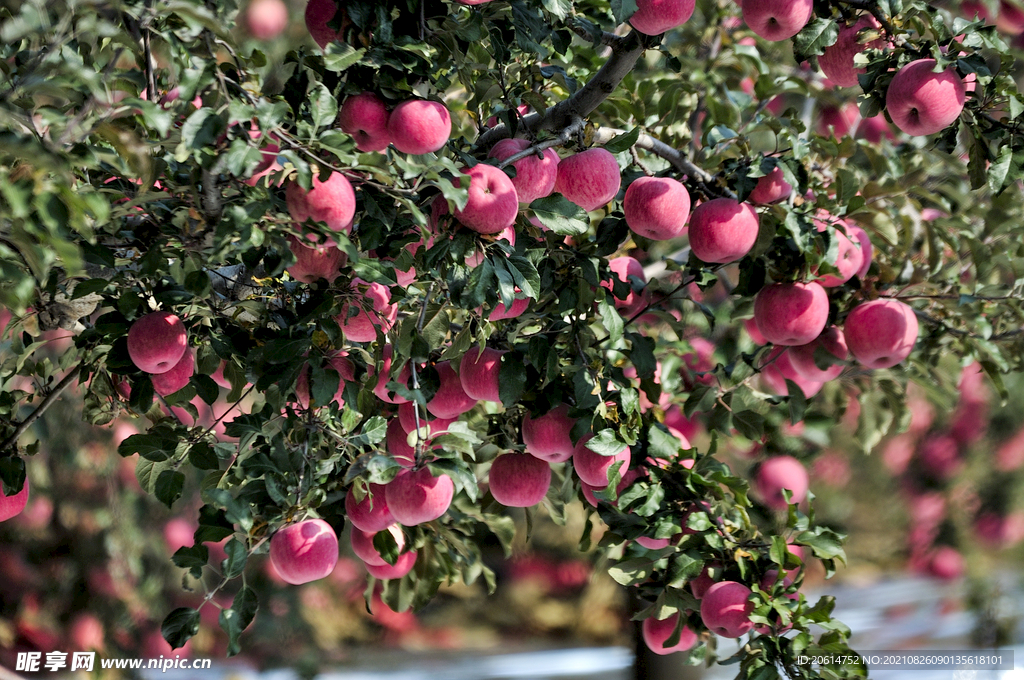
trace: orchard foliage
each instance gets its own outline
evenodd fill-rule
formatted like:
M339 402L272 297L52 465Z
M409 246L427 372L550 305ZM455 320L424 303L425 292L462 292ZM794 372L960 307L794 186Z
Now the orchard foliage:
M270 550L271 536L305 519L322 519L340 535L352 502L401 475L451 485L452 505L425 523L376 534L371 546L384 561L382 599L397 611L426 604L443 583L495 582L480 556L480 536L490 533L509 550L517 523L485 486L492 460L524 449L525 424L567 404L568 446L611 457L607 489L582 484L567 452L553 465L543 510L557 520L570 502L596 505L580 544L589 548L593 523L603 522L610 575L646 602L637 618L676 621L655 635L669 647L691 638L693 663L717 657L697 596L713 581L736 581L750 589L750 642L737 656L742 677L855 677L862 667L796 668L797 655L845 650L849 629L831 617L832 599L809 602L800 593L803 561L821 560L830 574L844 558L841 535L816 521L812 503L791 504L783 511L716 455L726 445L809 462L854 398L860 403L856 443L866 451L909 424L905 390L911 381L951 396L962 367L977 361L997 393L1007 396L1002 376L1022 369L1022 98L1016 88L1012 50L1002 35L952 2L818 0L806 25L791 39L768 43L747 30L737 2L702 0L686 23L660 36L642 35L626 23L642 4L629 0L499 0L471 6L434 0L348 1L319 28L322 49L302 30L262 43L241 30L236 1L31 1L0 3L0 268L0 303L10 311L2 370L0 474L6 496L21 489L34 451L17 440L64 389L77 384L93 425L128 415L146 430L119 445L144 488L170 507L189 489L203 494L194 545L174 554L189 587L233 595L219 617L234 653L259 607L245 572L249 557ZM765 286L809 281L832 278L814 337L870 300L900 300L920 327L910 358L874 370L823 345L808 356L819 371L840 360L843 372L822 384L795 375L788 355L755 341L754 298ZM605 150L622 184L589 213L557 192L520 206L513 228L492 224L495 211L471 209L468 168L485 162L513 171L487 155L506 136L527 139L530 152ZM657 242L631 232L622 199L628 186L647 175L680 181L694 206L741 202L757 219L751 247L709 264L689 250L687 233ZM370 91L389 109L423 98L452 128L443 147L417 156L391 148L363 153L338 123L341 104ZM899 68L926 58L965 83L964 111L936 135L910 138L886 120L887 90ZM175 314L185 325L195 370L185 386L165 395L129 356L128 331L154 310ZM484 347L504 352L495 366L499 399L446 415L456 374ZM845 25L868 15L856 87L836 89L815 67ZM332 182L352 187L337 214L298 207L304 191ZM168 614L163 635L178 647L198 630L200 612L183 607ZM76 332L75 344L55 362L40 357L41 332L59 327ZM793 451L785 434L801 421L811 434ZM213 565L207 544L225 540L226 559ZM34 391L11 388L17 376L33 378ZM454 421L427 429L428 413ZM855 254L858 270L844 271L843 257ZM647 266L626 269L627 253Z

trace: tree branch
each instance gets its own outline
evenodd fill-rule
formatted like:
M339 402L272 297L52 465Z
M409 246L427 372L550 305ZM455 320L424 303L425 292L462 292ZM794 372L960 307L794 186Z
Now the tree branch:
M80 364L70 370L36 409L23 421L16 427L13 433L0 444L0 454L5 454L8 450L16 445L17 441L31 426L35 421L39 419L75 380L81 371L82 365Z
M572 137L582 132L586 124L585 120L581 118L577 118L556 137L550 138L542 141L509 157L501 162L498 167L504 168L522 159L542 152L548 148L566 145Z

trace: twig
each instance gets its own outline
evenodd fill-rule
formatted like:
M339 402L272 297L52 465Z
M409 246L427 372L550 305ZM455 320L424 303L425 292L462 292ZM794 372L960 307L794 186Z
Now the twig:
M501 162L498 167L503 168L529 156L542 153L546 149L567 144L572 137L580 133L584 128L586 124L585 120L581 118L577 118L556 137L547 139L537 143L528 148L514 154Z
M32 424L42 416L48 409L74 381L82 369L82 363L70 370L36 409L23 421L17 425L13 433L0 444L0 454L5 454L11 447L15 446L20 436L26 432Z

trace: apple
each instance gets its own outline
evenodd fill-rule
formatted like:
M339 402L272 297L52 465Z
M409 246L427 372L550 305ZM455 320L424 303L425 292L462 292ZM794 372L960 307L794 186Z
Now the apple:
M327 181L321 181L319 177L313 177L312 188L307 192L295 180L288 183L285 194L288 211L292 219L300 225L311 219L315 222L322 222L332 231L351 232L356 203L355 195L349 180L340 172L332 172Z
M837 258L833 264L838 270L838 274L827 274L817 280L822 286L827 288L840 286L852 278L860 269L863 263L863 255L859 245L854 243L848 236L837 229L834 233L834 237L837 241Z
M1013 471L1018 469L1024 465L1024 428L1021 428L1013 435L999 444L996 450L994 467L998 470L1005 472Z
M169 312L160 311L147 314L136 320L129 329L127 339L128 353L134 365L146 373L157 374L169 371L180 361L187 349L187 332L181 320Z
M717 582L716 578L711 575L711 569L715 569L718 576L721 577L721 564L716 561L705 564L699 575L690 581L690 585L691 591L695 599L702 600L708 589Z
M408 468L414 466L416 457L415 447L408 442L408 435L414 428L405 429L399 419L392 419L388 424L386 431L386 447L389 454L401 465Z
M444 474L435 478L427 466L416 470L403 470L390 482L385 487L385 498L396 521L406 526L414 526L440 518L448 509L454 496L454 484L451 478Z
M20 514L26 506L29 495L29 482L27 476L21 491L15 494L9 496L5 494L0 486L0 522L8 520Z
M844 326L844 334L850 351L858 362L868 368L890 368L905 360L911 353L917 340L919 325L913 309L900 301L892 299L879 299L858 305L847 317Z
M964 461L961 455L960 448L956 440L947 434L934 434L925 438L918 447L917 455L923 469L936 479L941 480L947 480L957 475L963 467Z
M489 474L489 482L490 492L496 501L507 507L531 507L541 502L546 495L551 482L551 468L548 462L527 454L513 452L500 455L492 462Z
M701 599L700 615L705 626L711 631L722 637L737 638L747 633L754 627L749 618L753 610L753 604L749 599L752 592L746 585L733 581L721 581L710 586Z
M366 565L366 570L370 575L379 580L384 580L401 578L410 572L415 564L417 556L417 551L414 550L401 554L394 565Z
M940 546L930 554L927 564L927 571L933 576L941 580L950 581L956 580L962 577L966 571L965 561L962 554L951 546Z
M849 353L842 330L837 327L833 326L827 329L815 340L805 345L791 347L787 352L790 364L795 372L807 380L818 382L825 382L835 379L841 374L845 367L840 363L821 369L816 365L814 357L816 351L820 346L830 355L840 361L845 361Z
M360 306L356 306L358 311L354 315L350 315L350 303L343 304L340 315L334 317L349 342L371 342L376 340L378 327L384 334L389 331L397 318L397 305L390 303L391 295L387 287L379 283L368 283L355 277L351 283L358 296L372 303L372 315ZM365 292L360 295L358 289L365 287Z
M105 646L105 640L103 624L96 616L90 613L80 613L73 618L69 626L68 639L73 651L103 650Z
M283 0L250 0L244 11L243 24L251 36L259 40L270 40L281 34L288 25L288 9Z
M336 14L343 11L335 0L309 0L305 9L304 18L307 29L314 40L322 49L334 41L342 38L341 32L329 27L328 23L334 20Z
M363 531L353 526L350 536L350 540L353 552L358 557L367 565L383 566L387 564L373 544L376 532ZM399 527L392 525L383 530L389 532L397 544L399 552L405 545L405 536Z
M440 381L440 385L432 399L428 401L426 407L429 413L437 418L448 419L453 419L470 410L477 404L478 400L468 395L463 388L461 380L452 367L449 361L442 361L435 365Z
M539 155L533 154L512 163L516 170L516 177L511 179L520 203L529 204L538 199L551 195L555 187L559 157L553 148L547 148ZM514 138L507 138L500 141L492 147L487 156L502 161L531 147L531 143L526 139Z
M305 245L294 235L288 235L289 248L296 258L296 262L286 269L290 276L297 281L305 283L313 283L322 278L331 283L340 275L340 269L344 254L341 250L332 245L310 247Z
M695 0L636 0L637 11L630 17L629 22L636 31L647 35L658 35L674 28L681 26L689 20L695 10Z
M373 389L374 394L384 402L397 405L406 403L410 400L395 393L390 393L387 388L387 384L392 380L390 374L393 358L393 348L392 344L386 344L382 351L382 366L381 373ZM411 376L411 365L407 362L394 380L408 387ZM375 366L369 365L367 371L367 379L373 378L375 374Z
M813 0L740 0L743 20L754 33L769 41L781 41L791 38L801 31L813 15Z
M623 204L624 215L629 228L636 234L652 240L668 240L676 238L684 233L689 216L691 203L690 196L684 185L675 179L664 177L641 177L630 184L625 193Z
M819 392L825 383L808 379L794 369L791 364L788 350L783 347L775 347L768 355L761 373L762 386L769 392L783 396L788 394L788 386L785 380L790 380L798 386L807 398L811 398Z
M527 452L540 459L552 463L566 462L573 455L574 446L570 437L570 432L576 421L568 416L569 406L563 403L539 417L533 418L528 411L522 420L522 437Z
M345 509L349 522L356 528L366 532L375 532L383 530L396 523L389 510L386 502L384 485L370 483L368 492L361 501L357 501L354 493L350 489L346 496L345 503Z
M507 352L486 347L481 351L479 346L474 346L461 358L459 376L463 390L470 398L482 401L501 402L499 392L499 379L501 363L501 357Z
M195 366L194 355L190 349L186 349L180 360L168 371L151 375L151 380L155 393L165 397L185 387L194 373Z
M757 328L756 320L754 318L744 319L744 327L751 339L755 344L763 346L764 345L769 344L767 340Z
M629 319L641 311L649 301L643 291L639 293L633 288L634 282L629 279L633 278L639 280L641 284L646 285L647 281L643 266L637 259L627 256L621 256L608 261L609 268L616 278L630 286L630 290L625 299L620 299L612 296L613 303L623 316ZM613 292L613 284L609 281L602 281L600 285Z
M856 130L856 138L866 140L873 144L880 144L883 139L894 140L895 137L888 122L883 114L878 114L869 118L862 118Z
M585 445L593 436L588 434L578 442L573 453L573 465L581 481L598 488L606 488L610 482L609 474L613 466L617 466L620 476L624 476L629 467L631 458L631 451L628 446L622 451L617 454L609 456L602 455L593 451Z
M393 110L388 121L388 133L395 148L403 153L419 155L435 152L444 147L451 135L451 118L448 110L443 104L435 101L414 99L402 102Z
M665 644L675 631L678 624L680 616L678 612L665 619L658 620L652 616L644 620L641 626L642 637L649 650L657 655L666 655L691 649L697 643L697 634L685 625L682 626L678 643L670 647L666 647Z
M788 199L792 192L792 186L785 180L783 171L781 167L776 166L770 173L759 178L757 184L748 197L749 202L758 205L767 205L777 203Z
M429 417L427 412L421 407L419 413L419 427L429 426L432 435L445 431L451 423L455 422L458 418L433 418ZM416 424L415 411L413 402L407 402L399 405L398 410L398 419L403 429L407 432L411 432L416 429Z
M855 22L840 28L837 41L832 45L825 48L824 54L818 57L819 66L823 74L838 87L853 87L858 85L858 75L865 73L866 68L857 68L854 64L854 56L869 49L883 49L886 42L880 38L862 44L859 39L861 31L877 31L881 28L877 20L869 14L864 14Z
M818 114L817 133L825 137L832 137L838 141L852 133L859 124L860 112L856 103L848 102L840 107L832 105L823 106Z
M517 318L528 310L531 298L526 297L514 299L511 307L506 307L503 302L499 302L492 310L487 319L492 322L514 318Z
M461 224L480 234L497 234L513 225L518 213L519 199L511 179L501 170L494 166L481 163L461 171L470 178L468 202L463 209L454 209L453 213ZM461 186L461 180L456 178L456 186Z
M581 490L584 497L594 508L598 507L599 501L595 495L594 491L604 491L608 485L600 486L593 486L581 481ZM631 469L626 471L616 489L616 495L619 495L637 479L641 476L640 472L634 469ZM617 500L611 504L618 507Z
M873 249L869 236L863 228L845 221L845 225L847 233L852 240L856 240L860 244L861 264L856 273L857 277L863 279L870 267L872 261Z
M1007 0L1000 0L999 7L995 23L997 29L1005 33L1016 36L1024 32L1024 11L1016 4Z
M762 288L755 297L754 308L754 318L758 330L767 341L777 345L791 346L805 345L819 336L824 329L828 319L829 303L827 294L822 286L814 282L807 283L775 283Z
M339 385L332 400L341 407L345 406L343 397L346 381L350 382L355 380L354 366L350 360L346 358L344 354L336 354L328 359L328 366L339 374ZM306 365L302 370L297 380L295 389L298 403L304 409L308 409L311 404L311 399L309 385L310 366ZM313 403L314 408L327 405Z
M759 218L754 208L749 203L741 203L731 198L719 198L702 203L694 209L690 219L689 232L690 246L694 254L706 263L729 263L740 259L748 253L756 242L759 230Z
M791 502L798 504L806 499L809 486L809 477L806 469L800 461L791 456L784 455L770 458L762 463L757 472L756 484L763 501L768 507L779 510L784 510L789 507L783 495L782 490L787 489L792 492Z
M937 62L933 59L919 59L908 64L899 70L890 83L886 96L886 108L892 120L899 129L912 136L922 136L937 133L948 127L959 118L965 103L965 87L963 81L952 66L939 73L934 72Z
M330 574L338 561L339 547L337 535L328 523L320 519L309 519L288 525L274 534L270 542L270 558L277 571L286 582L293 585L299 585L320 579Z
M385 150L390 143L388 128L389 114L384 103L375 93L363 92L346 98L340 109L338 117L338 125L342 131L350 135L355 139L357 149L364 152L379 152Z
M555 191L561 194L567 199L589 212L606 205L615 197L621 185L621 173L614 155L604 148L594 147L563 159L558 165Z

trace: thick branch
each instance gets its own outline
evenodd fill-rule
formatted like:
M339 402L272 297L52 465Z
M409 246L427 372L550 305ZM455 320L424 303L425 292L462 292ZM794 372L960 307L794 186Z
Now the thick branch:
M45 413L48 409L77 378L82 367L78 365L70 370L36 409L23 421L16 427L14 431L0 446L0 455L16 445L17 441L31 426L37 420Z

